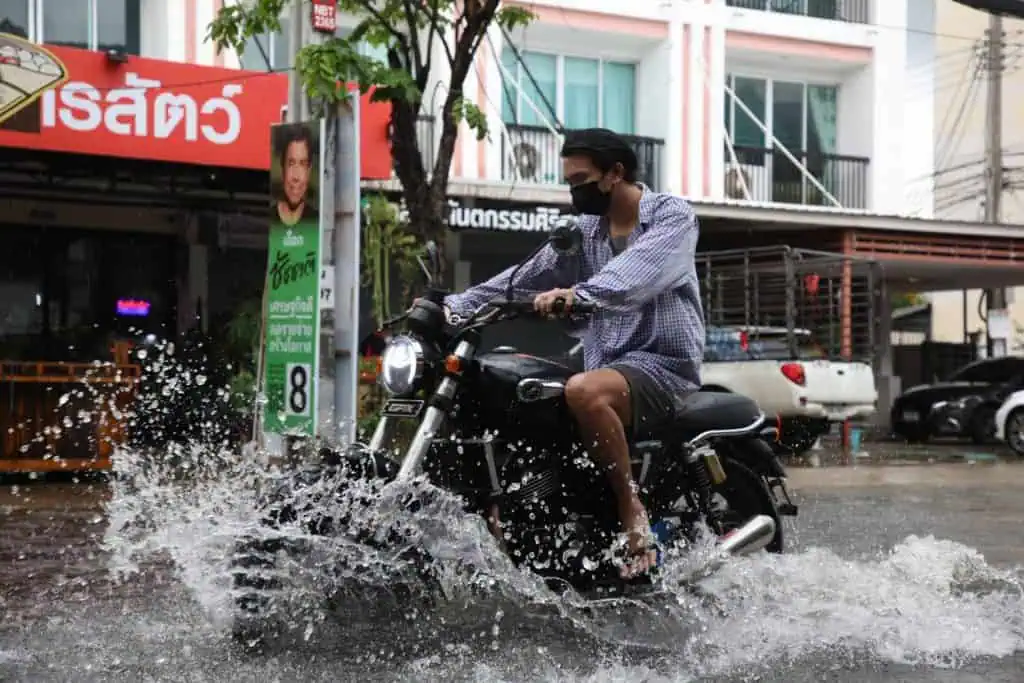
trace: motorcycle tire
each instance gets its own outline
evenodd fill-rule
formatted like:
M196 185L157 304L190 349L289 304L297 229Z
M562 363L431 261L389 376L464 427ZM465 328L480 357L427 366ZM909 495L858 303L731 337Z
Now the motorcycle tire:
M736 511L735 518L730 526L739 526L757 515L766 515L772 518L776 527L775 534L765 550L772 553L781 553L784 549L784 535L782 522L774 500L763 478L739 461L728 457L720 459L727 478L721 483L712 487L713 493L722 497L727 501L729 512Z

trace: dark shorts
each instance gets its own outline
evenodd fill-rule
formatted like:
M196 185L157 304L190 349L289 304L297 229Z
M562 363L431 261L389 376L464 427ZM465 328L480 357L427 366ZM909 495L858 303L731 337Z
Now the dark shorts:
M632 366L619 364L613 364L607 367L623 375L629 387L632 417L631 422L626 428L627 436L635 440L640 440L651 437L653 433L668 423L674 415L674 397L670 395L648 374Z

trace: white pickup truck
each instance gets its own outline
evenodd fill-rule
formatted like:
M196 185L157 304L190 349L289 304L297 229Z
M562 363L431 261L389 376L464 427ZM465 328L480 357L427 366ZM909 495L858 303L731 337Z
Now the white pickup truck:
M747 328L709 328L702 374L704 391L726 391L744 395L756 401L767 417L778 421L779 441L790 451L800 453L808 448L835 423L872 415L876 410L877 393L872 366L861 362L842 362L829 360L813 342L809 330L795 329L798 352L794 358L788 346L788 331L784 328L753 327Z

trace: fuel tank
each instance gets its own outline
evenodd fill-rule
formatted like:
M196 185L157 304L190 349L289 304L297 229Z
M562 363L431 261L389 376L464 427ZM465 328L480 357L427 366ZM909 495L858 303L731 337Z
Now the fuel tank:
M497 350L477 356L479 371L476 381L475 401L481 421L485 427L500 430L510 436L527 436L534 438L540 433L565 425L568 418L563 398L559 396L532 402L520 402L515 389L522 379L544 379L564 382L576 372L569 367L554 360L508 350Z
M549 379L566 381L575 372L566 365L553 360L509 350L496 350L477 356L485 384L508 384L514 389L520 380L530 378Z

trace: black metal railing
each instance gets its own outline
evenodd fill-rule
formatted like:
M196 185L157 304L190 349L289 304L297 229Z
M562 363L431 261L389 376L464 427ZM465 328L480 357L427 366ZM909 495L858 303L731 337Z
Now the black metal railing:
M750 201L808 205L835 206L826 196L785 153L778 149L735 146L735 163L727 147L725 151L725 197L732 199L747 199L742 189L745 183ZM868 183L870 158L831 154L817 154L791 150L792 156L845 208L868 209Z
M509 182L515 182L557 185L563 183L560 152L561 144L559 137L546 127L511 124L506 124L507 136L502 135L502 180ZM661 190L661 160L664 141L659 139L630 135L623 135L633 147L638 159L638 180L646 184L653 190Z
M870 23L870 0L726 0L727 6L745 9L763 10L783 14L791 14L832 20L866 24Z

